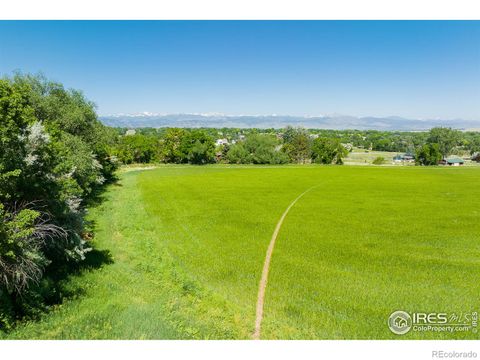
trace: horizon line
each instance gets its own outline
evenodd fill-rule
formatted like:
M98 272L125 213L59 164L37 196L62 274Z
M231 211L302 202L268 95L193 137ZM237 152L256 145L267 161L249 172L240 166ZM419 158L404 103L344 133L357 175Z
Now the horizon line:
M313 118L323 118L346 117L350 117L359 119L366 118L393 119L423 121L465 121L480 122L480 119L464 118L459 117L453 118L443 118L435 117L427 118L407 117L396 115L388 115L384 116L380 115L353 115L338 113L310 115L306 114L302 115L270 113L262 114L231 114L220 112L167 112L167 113L143 111L143 112L121 113L98 114L99 117L157 117L164 117L177 115L190 115L206 117L283 117L292 117L308 119Z

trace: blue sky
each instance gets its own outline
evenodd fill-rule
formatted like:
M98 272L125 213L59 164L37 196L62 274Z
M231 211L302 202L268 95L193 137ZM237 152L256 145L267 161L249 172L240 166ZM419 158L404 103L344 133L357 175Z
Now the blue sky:
M415 118L469 119L480 120L480 22L428 21L221 21L168 21L146 22L124 21L59 21L42 21L30 22L0 21L0 75L9 75L15 70L35 73L39 72L70 87L83 90L87 97L96 103L100 114L148 112L171 113L197 113L314 115L339 113L360 116L387 116L394 115Z

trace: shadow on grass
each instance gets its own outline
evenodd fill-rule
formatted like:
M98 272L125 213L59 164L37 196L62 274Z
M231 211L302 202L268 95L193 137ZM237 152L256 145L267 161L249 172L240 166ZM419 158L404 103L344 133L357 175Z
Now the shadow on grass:
M9 332L26 320L37 320L50 311L53 306L58 305L67 300L84 296L87 292L82 277L85 273L98 270L113 263L113 258L109 249L96 249L95 244L91 242L94 238L97 228L95 220L83 219L85 227L81 237L87 240L91 250L85 253L85 258L81 261L67 260L64 255L55 247L46 250L46 258L57 259L45 267L42 279L37 283L32 285L20 296L2 294L0 289L0 334ZM122 187L116 177L94 191L84 204L86 208L92 209L101 206L108 198L106 191L109 186ZM2 315L8 316L9 323L2 321Z
M47 267L45 274L45 281L41 284L44 289L40 292L44 294L44 301L46 305L51 306L60 304L67 300L81 297L85 295L85 290L82 285L82 281L73 281L75 277L80 277L87 272L101 269L103 267L114 263L110 250L103 250L93 249L85 255L85 259L80 262L74 262L59 264Z
M12 320L8 322L0 321L0 339L3 334L7 334L13 330L25 320L34 321L38 320L55 306L72 299L80 298L86 295L86 289L83 285L81 277L84 273L97 270L105 266L113 263L113 258L109 250L103 250L93 249L87 253L84 260L80 262L68 262L52 264L45 269L44 276L40 282L28 288L22 296L5 296L0 290L0 315L8 315ZM79 277L79 281L75 281L74 277Z
M120 182L118 177L116 175L106 181L103 185L96 188L89 194L88 199L86 199L84 203L85 207L90 208L94 208L102 204L106 199L105 193L107 188L111 186L120 187L124 186Z
M79 264L79 271L86 270L90 270L99 269L105 265L109 265L114 263L113 258L111 254L110 250L100 250L92 249L86 256L85 260Z

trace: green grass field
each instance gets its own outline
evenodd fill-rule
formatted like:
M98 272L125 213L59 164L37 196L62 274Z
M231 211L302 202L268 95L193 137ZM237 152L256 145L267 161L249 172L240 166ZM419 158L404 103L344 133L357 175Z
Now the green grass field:
M393 159L394 156L400 154L395 152L378 151L374 151L362 149L355 148L352 152L351 151L344 160L345 165L372 165L372 162L378 157L382 157L386 160L384 165L392 165ZM404 165L415 165L413 164L401 164Z
M253 333L258 286L267 247L278 220L292 200L309 187L317 185L291 209L282 226L273 255L266 295L261 339L437 339L478 338L478 333L409 333L400 337L391 333L387 325L388 316L395 310L414 312L464 312L480 309L480 205L479 168L366 167L354 166L280 166L276 167L234 166L166 166L152 170L123 172L118 184L110 187L101 206L90 210L89 218L95 222L97 234L94 243L97 251L110 251L114 262L72 278L66 285L72 296L38 321L21 326L3 338L44 339L249 339Z

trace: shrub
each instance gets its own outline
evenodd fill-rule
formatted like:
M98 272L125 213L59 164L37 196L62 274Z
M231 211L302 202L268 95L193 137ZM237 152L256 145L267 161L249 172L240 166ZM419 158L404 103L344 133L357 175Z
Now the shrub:
M416 157L415 159L416 165L424 165L426 166L437 165L442 158L442 154L439 148L439 144L433 144L429 143L424 145L417 149L416 153Z
M380 156L378 157L376 157L372 162L372 164L377 165L381 165L385 163L385 158Z
M187 162L193 164L199 165L211 163L215 162L215 144L213 139L205 131L201 130L193 130L186 133L183 137L180 144L180 152L183 156L181 162Z
M228 151L226 157L229 163L236 164L245 164L250 162L250 159L249 154L242 143L238 143L231 146Z
M90 248L82 236L84 230L83 211L84 204L107 179L112 179L116 164L109 151L114 139L96 117L94 105L85 99L79 91L65 90L61 84L53 83L42 77L17 75L13 78L0 79L0 301L0 328L9 329L17 318L35 313L52 294L55 285L52 279L59 276L53 269L68 269L70 265L83 260Z
M312 150L312 161L316 163L323 164L343 164L343 158L348 155L348 150L341 144L340 140L333 138L329 138L319 137L313 141Z
M311 140L308 131L302 128L294 128L290 126L285 129L283 136L284 146L283 144L282 151L288 155L290 162L297 163L305 163L307 159L310 159L311 155Z
M130 135L122 136L118 144L116 153L119 160L124 164L139 163L151 163L159 160L159 142L154 136L147 136L140 134L136 134L134 135Z
M255 134L251 134L244 142L233 145L228 151L227 156L230 162L240 164L238 163L259 164L284 164L289 162L288 155L280 150L280 146L275 138L269 135Z

